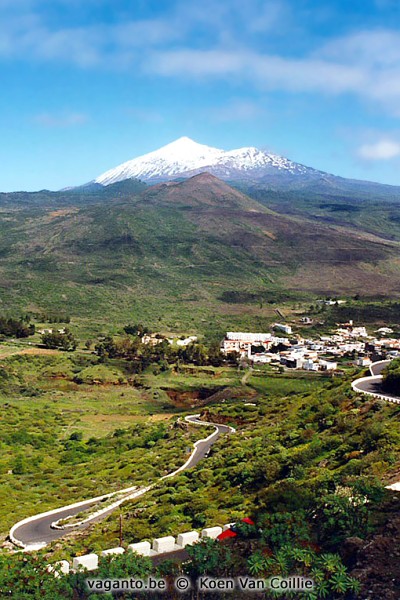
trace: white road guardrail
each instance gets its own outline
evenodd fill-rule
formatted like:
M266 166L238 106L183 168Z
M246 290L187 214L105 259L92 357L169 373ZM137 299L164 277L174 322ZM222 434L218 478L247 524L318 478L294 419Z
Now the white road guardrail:
M370 383L382 381L382 375L374 375L372 368L383 363L387 363L391 362L382 360L372 363L369 368L371 375L360 378L353 381L351 385L352 389L358 393L362 393L368 395L390 402L400 404L400 397L390 396L383 394L366 390L359 389L359 384L366 382L370 382Z

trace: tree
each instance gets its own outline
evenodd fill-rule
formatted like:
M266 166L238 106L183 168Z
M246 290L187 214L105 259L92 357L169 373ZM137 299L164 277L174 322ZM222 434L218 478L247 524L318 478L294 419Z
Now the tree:
M202 366L207 364L207 350L203 344L198 344L192 343L187 346L179 350L178 355L183 361L189 363L193 363L197 365Z
M208 350L208 357L209 363L213 366L221 366L225 361L225 356L221 351L220 344L217 342L213 342L215 343L211 344Z
M232 556L230 550L223 546L218 541L207 538L195 544L186 548L190 561L184 565L184 569L187 574L194 578L205 574L215 576L225 574L227 569L230 565Z
M311 540L311 530L306 518L306 512L301 509L297 511L289 512L267 513L260 519L260 523L262 531L262 538L271 548L278 549L287 544L302 543Z
M19 454L19 455L16 456L13 466L12 471L14 475L21 475L25 473L26 473L26 464L23 456Z
M153 569L153 566L150 558L141 556L136 553L131 551L128 551L121 555L114 556L100 557L99 562L99 566L97 576L102 579L109 578L123 578L129 576L129 577L144 578L152 573Z
M33 324L27 325L25 319L20 319L18 320L11 318L0 317L0 334L8 337L25 338L35 333L35 327Z
M49 571L47 564L44 558L40 556L25 553L21 553L10 555L3 553L0 556L0 598L10 598L16 600L68 600L73 598L73 588L67 576L61 575L56 578L53 573Z
M383 372L382 387L385 390L394 394L400 394L400 359L395 359L385 368Z
M384 493L384 488L378 480L368 479L358 479L353 482L349 482L346 486L338 486L333 493L323 495L319 501L316 521L319 531L321 540L327 542L331 546L340 543L344 538L353 536L364 537L370 530L371 507L382 500Z
M150 334L151 332L149 328L140 323L138 324L129 324L124 327L124 330L126 334L131 335L135 335L139 337L141 337L146 334Z
M72 333L67 329L65 329L64 333L56 332L50 332L43 334L41 339L42 343L46 348L53 349L58 349L66 351L71 351L75 350L77 346L77 342L74 337Z

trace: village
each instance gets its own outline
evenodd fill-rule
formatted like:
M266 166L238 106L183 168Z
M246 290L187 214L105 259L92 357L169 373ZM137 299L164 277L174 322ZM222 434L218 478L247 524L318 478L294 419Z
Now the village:
M400 339L393 336L394 330L388 327L382 327L375 331L373 335L369 335L365 326L356 326L351 319L348 323L339 324L331 335L322 335L315 339L303 337L299 334L294 334L291 325L276 323L272 326L272 332L266 333L227 332L221 346L222 352L226 355L237 353L242 360L246 360L255 364L263 364L270 363L293 369L302 369L308 371L334 371L338 369L338 361L344 357L353 359L354 365L362 367L369 366L372 362L381 358L394 358L400 355Z
M366 326L354 324L353 320L343 323L337 323L335 329L322 335L306 335L304 327L311 324L310 319L303 317L300 322L302 327L293 332L292 324L273 322L269 332L250 332L228 331L221 343L221 353L227 357L236 357L240 362L249 364L269 364L285 368L316 372L321 371L337 372L344 361L359 367L368 367L373 361L400 357L400 338L393 328L383 326L373 331L368 332ZM141 342L146 345L157 345L165 340L171 345L184 347L198 343L198 337L193 335L179 338L167 338L159 333L142 335Z

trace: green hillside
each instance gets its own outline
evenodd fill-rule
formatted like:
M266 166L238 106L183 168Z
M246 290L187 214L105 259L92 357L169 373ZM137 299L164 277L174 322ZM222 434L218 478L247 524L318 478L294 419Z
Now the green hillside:
M299 573L319 573L320 597L343 598L371 581L349 576L354 563L342 551L350 537L366 548L398 508L398 497L383 489L382 483L399 479L399 407L366 400L351 390L350 383L356 376L352 360L343 359L338 375L284 372L269 365L243 371L236 364L220 363L211 339L220 341L224 329L268 329L279 308L290 319L307 311L315 320L309 335L349 318L368 323L399 323L399 242L343 224L322 222L304 214L283 215L206 173L185 181L146 187L138 183L54 193L21 196L20 203L0 202L0 297L5 335L0 354L0 401L3 416L0 427L2 433L0 534L4 541L12 523L31 514L127 486L147 484L183 464L194 442L210 431L183 424L179 417L201 411L205 419L233 425L237 433L221 437L198 468L162 482L137 502L128 502L102 522L49 546L31 560L48 562L139 540L249 517L257 523L255 530L231 547L230 562L221 557L217 546L197 550L214 553L215 574L227 576L247 572L263 575L298 572L300 556L306 560ZM18 555L0 554L0 590L14 588L18 597L21 572L28 573L27 591L43 584L42 598L74 597L84 584L83 575L56 581L46 573L39 581L28 559L21 568ZM202 352L208 354L206 363L175 351L166 341L153 349L122 333L122 326L140 322L157 332L206 334ZM79 342L77 349L69 352L40 347L40 328L68 326ZM109 563L98 574L131 575L138 564ZM316 295L347 295L347 303L330 307L315 302ZM168 564L159 567L164 574L199 568L196 557L178 567ZM131 325L124 330L132 335L135 328ZM18 332L28 335L15 341ZM23 320L6 319L12 314Z
M178 416L199 411L205 420L232 425L237 432L222 436L211 449L209 457L195 468L163 481L139 499L124 502L123 506L100 522L50 544L41 553L0 553L0 591L11 589L16 600L22 597L20 580L23 575L24 596L44 598L77 598L89 598L82 575L56 579L45 570L45 565L59 560L156 537L252 518L257 527L244 529L229 545L208 541L209 547L196 546L189 562L147 564L147 573L176 574L190 567L192 577L202 573L232 577L247 573L261 577L298 573L312 577L318 586L313 598L351 599L347 591L363 589L362 599L384 579L386 593L395 591L396 547L399 529L395 525L400 495L383 489L382 483L398 478L399 456L399 407L394 404L370 401L351 390L350 381L356 376L351 362L341 376L315 375L303 372L281 374L269 366L249 372L245 383L237 368L226 365L212 369L171 363L162 373L153 365L132 379L130 360L105 359L80 352L30 356L19 353L2 359L0 386L2 453L0 468L2 508L0 515L0 534L4 540L9 528L18 518L125 486L149 484L184 463L194 441L209 434L209 428L196 428L181 422ZM358 549L366 549L375 538L387 552L381 578L352 571L356 557L345 550L354 548L355 537ZM101 560L99 577L131 577L140 559L128 553L121 558ZM202 403L195 396L206 384L210 395ZM225 387L224 401L217 400L213 390ZM367 568L369 560L359 551L360 564ZM387 540L382 541L380 530L388 524ZM186 397L186 405L177 399Z
M398 243L366 233L338 226L312 222L300 217L287 217L272 211L212 176L203 174L185 181L146 188L137 183L136 192L119 187L100 201L95 192L74 196L70 191L67 200L50 207L48 202L2 208L0 215L0 286L3 311L29 310L35 312L58 310L80 318L121 323L136 316L150 324L195 329L214 318L223 326L231 322L245 323L247 319L260 324L271 314L267 304L277 298L306 298L318 294L398 295L400 291ZM256 299L252 306L225 302L233 292Z
M305 186L299 189L292 190L272 189L262 184L238 186L246 193L266 206L282 214L299 216L319 223L334 224L353 228L360 231L369 232L388 239L400 240L400 199L399 188L374 184L366 184L357 186L348 184L341 187L327 186Z

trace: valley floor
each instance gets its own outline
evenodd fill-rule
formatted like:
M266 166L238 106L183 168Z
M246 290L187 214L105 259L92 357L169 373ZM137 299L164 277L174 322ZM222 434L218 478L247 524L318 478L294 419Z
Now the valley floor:
M48 563L147 539L237 521L251 515L265 533L251 544L256 558L258 546L277 558L288 543L312 549L316 557L338 552L356 538L357 560L342 558L365 591L371 580L380 594L378 571L367 567L372 547L377 554L385 547L394 561L397 556L389 541L391 530L396 540L399 497L381 486L393 481L400 469L400 408L356 393L350 384L360 373L352 356L342 357L339 373L286 370L274 365L230 365L199 343L197 358L209 355L223 361L219 366L196 364L168 353L168 344L152 350L121 334L113 340L106 337L70 352L37 348L37 339L4 342L0 348L0 401L2 408L0 474L0 525L3 538L3 557L10 548L6 538L11 525L27 516L123 488L159 482L142 497L128 501L105 519L51 544L42 553ZM236 428L235 436L220 437L197 467L160 481L163 476L180 467L188 457L195 441L208 435L210 430L182 421L182 416L199 412L205 421L221 423ZM369 497L369 501L352 504L348 499ZM111 352L128 352L135 348L136 354L111 356ZM268 571L268 563L260 562L261 573ZM289 522L293 518L297 524L294 532ZM156 354L166 348L163 360ZM243 569L251 566L241 562Z

